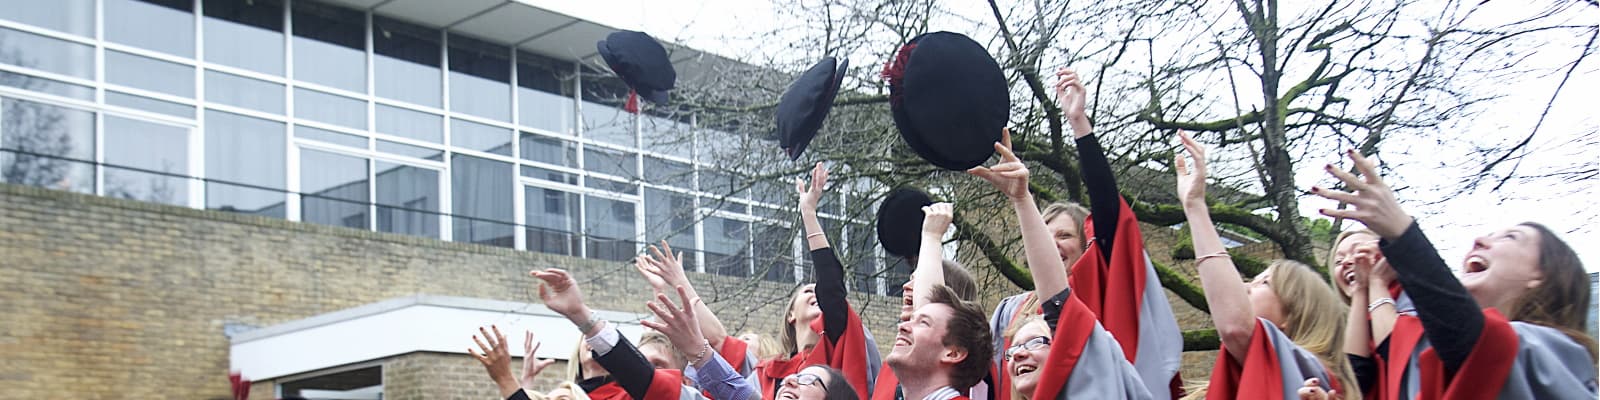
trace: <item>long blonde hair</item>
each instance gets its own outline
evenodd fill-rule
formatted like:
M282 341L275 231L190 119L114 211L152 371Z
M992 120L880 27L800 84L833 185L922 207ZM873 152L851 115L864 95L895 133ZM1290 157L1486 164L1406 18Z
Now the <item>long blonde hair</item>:
M1336 253L1340 244L1346 239L1352 236L1359 235L1368 235L1376 238L1380 237L1374 232L1365 228L1342 231L1334 240L1329 248L1326 260L1326 269L1328 273L1329 283L1336 288L1335 293L1341 300L1342 303L1348 304L1351 302L1351 298L1341 290L1337 290L1337 282L1343 278L1335 275L1338 262Z
M1268 285L1276 294L1283 309L1282 331L1296 345L1316 355L1331 377L1337 380L1342 387L1337 397L1344 399L1360 399L1362 395L1353 371L1343 350L1348 306L1340 300L1336 290L1323 280L1321 276L1309 266L1296 261L1279 259L1272 262L1263 273L1270 273ZM1192 381L1185 386L1188 392L1184 399L1205 399L1209 381ZM1299 385L1303 382L1284 382L1285 385ZM1218 357L1229 357L1227 353L1219 352Z

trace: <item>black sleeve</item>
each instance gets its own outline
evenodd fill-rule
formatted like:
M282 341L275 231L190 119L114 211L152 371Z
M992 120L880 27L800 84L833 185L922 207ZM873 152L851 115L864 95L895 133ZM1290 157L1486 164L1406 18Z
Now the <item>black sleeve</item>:
M1402 236L1392 241L1385 239L1380 243L1383 254L1391 264L1407 294L1411 297L1427 337L1446 368L1446 373L1452 375L1470 354L1481 334L1485 321L1480 307L1449 269L1436 250L1414 221Z
M619 335L618 343L607 353L603 356L595 355L595 360L611 374L630 396L635 399L644 399L654 378L654 368L648 361L628 339Z
M824 323L824 332L829 342L837 342L846 330L848 321L848 303L846 297L846 289L843 267L830 246L811 251L817 281L815 288L815 294Z
M1351 354L1346 354L1362 393L1370 393L1379 378L1378 367L1374 359Z
M1057 327L1064 305L1071 295L1070 287L1065 289L1041 303L1042 315L1050 330L1053 333Z
M1095 135L1091 134L1075 140L1082 174L1091 204L1091 216L1096 230L1095 239L1100 248L1106 250L1111 249L1116 232L1116 223L1119 218L1120 208L1120 194L1111 168ZM1111 251L1101 251L1105 261L1110 261Z
M511 395L512 396L507 397L507 400L530 400L529 396L525 392L523 389L518 389L518 390Z

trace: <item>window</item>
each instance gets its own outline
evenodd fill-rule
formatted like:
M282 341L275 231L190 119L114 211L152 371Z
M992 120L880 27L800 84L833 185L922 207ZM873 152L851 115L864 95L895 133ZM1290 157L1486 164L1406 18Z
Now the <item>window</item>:
M4 19L87 37L94 37L94 0L62 0L48 1L26 0L0 0L0 10L5 10L4 15L0 15L0 19Z
M649 116L645 116L640 119L643 148L660 153L688 159L693 157L692 151L694 146L693 135L689 124L671 119Z
M292 5L294 62L295 79L361 93L367 92L365 60L366 39L365 16L363 12L310 1L294 1Z
M527 250L537 252L576 256L580 254L580 244L579 240L580 225L578 209L579 195L558 190L532 187L527 187L525 193L526 232Z
M366 105L364 101L298 87L295 91L295 113L297 117L309 120L333 124L363 130L367 129Z
M106 50L105 78L107 82L128 87L169 94L186 98L193 98L195 93L195 79L193 67L189 66L121 52Z
M587 257L596 259L618 261L628 260L637 254L635 242L635 203L591 196L585 198L584 216L587 252Z
M454 155L451 166L454 241L476 243L507 247L514 247L513 189L514 185L512 164L462 155Z
M386 153L436 161L442 160L443 154L443 150L420 146L416 146L380 140L377 143L377 150Z
M441 57L440 32L423 27L380 16L373 15L372 39L374 44L374 68L376 91L378 96L439 108L442 102Z
M206 208L210 209L285 218L285 144L284 140L285 128L283 123L211 110L206 112L205 139L206 152L205 158L208 181L206 185Z
M327 374L284 382L279 387L282 396L290 397L341 399L384 399L383 384L383 371L379 365L365 368Z
M574 66L569 62L557 60L525 52L517 52L517 89L519 116L521 125L559 134L568 135L574 134L574 125L575 103L571 96L572 82L559 78L564 74L570 76Z
M666 239L673 249L685 253L684 266L686 270L694 270L694 256L696 244L695 235L695 213L694 196L656 189L645 189L644 205L646 209L646 223L645 228L646 236L651 239L650 244L654 244L661 239Z
M377 131L380 133L436 143L443 143L443 116L382 104L375 105Z
M788 283L796 283L794 269L793 236L791 230L778 225L757 224L753 233L755 239L753 243L754 251L755 271L768 281Z
M193 0L104 0L105 39L109 41L184 57L193 57L195 40L194 33Z
M452 34L449 38L450 98L450 111L510 122L511 102L510 77L511 69L509 48L464 36Z
M439 200L439 172L435 170L386 162L377 161L374 178L376 186L377 208L377 227L378 231L439 238L440 207Z
M564 172L530 166L521 166L522 176L572 185L578 184L577 176L573 174Z
M512 134L511 130L458 119L451 119L451 144L455 147L486 152L506 156L512 156L511 144Z
M105 103L109 105L124 107L174 116L187 119L195 119L195 107L189 105L128 94L107 89L105 93Z
M283 85L215 71L208 70L205 74L205 82L206 101L243 108L250 110L282 115L285 108L285 91Z
M742 277L750 275L749 243L750 245L748 222L719 217L709 217L703 220L706 272L722 275Z
M368 164L367 159L315 150L305 149L301 151L301 201L302 221L361 229L369 229L367 217L369 200L368 181Z
M521 159L566 167L577 167L577 147L575 143L569 141L527 132L522 132L520 140Z
M248 1L222 0L205 0L202 7L205 18L202 25L205 41L205 58L211 62L281 76L284 70L284 10L282 0L252 0Z
M91 112L30 101L0 98L0 179L8 183L34 186L60 190L89 193L94 191L95 178L93 162L95 151L95 115Z
M658 185L671 186L684 189L694 190L692 168L689 164L647 156L644 159L644 175L647 183Z
M866 293L876 293L876 278L878 277L877 258L874 252L876 244L875 233L868 225L851 223L847 228L848 232L843 241L845 245L845 254L842 254L843 261L849 269L849 281L851 290Z
M609 175L625 179L634 179L638 178L636 160L633 153L592 147L585 147L584 156L584 165L586 170Z
M106 196L177 205L188 204L188 145L189 128L166 125L107 115L104 119L105 134L102 140L105 146L104 158L107 165L104 174L104 192Z
M909 280L913 267L906 258L890 256L882 261L887 266L884 274L885 290L885 295L895 297L903 296L903 284Z
M0 44L4 45L5 51L0 51L0 63L2 63L86 79L94 79L94 64L95 50L91 46L4 28L0 28Z
M365 150L368 146L368 140L366 137L297 125L296 124L294 133L296 137L357 148Z
M635 136L632 115L627 113L620 109L592 102L584 102L582 106L583 135L587 138L606 143L628 147L635 147Z
M0 71L0 86L6 86L66 97L89 101L94 101L94 88L86 86L62 82L55 80L8 72Z

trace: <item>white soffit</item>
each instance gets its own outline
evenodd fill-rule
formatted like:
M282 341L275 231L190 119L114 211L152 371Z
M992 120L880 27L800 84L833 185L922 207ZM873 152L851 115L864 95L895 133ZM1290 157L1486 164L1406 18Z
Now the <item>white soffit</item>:
M380 14L400 18L432 27L445 27L451 24L495 8L507 3L505 0L392 0L378 6L374 11Z
M250 379L265 380L414 352L431 352L465 354L468 348L475 348L472 337L480 326L497 325L507 337L514 356L520 356L526 331L531 329L542 344L536 355L542 358L568 359L581 338L572 323L542 305L445 296L416 295L388 300L241 333L232 338L229 367ZM597 317L615 322L626 337L636 341L644 328L636 323L644 315L618 312L596 311Z
M509 4L493 11L462 21L452 28L453 31L502 44L515 44L576 22L576 19L563 15L519 4Z

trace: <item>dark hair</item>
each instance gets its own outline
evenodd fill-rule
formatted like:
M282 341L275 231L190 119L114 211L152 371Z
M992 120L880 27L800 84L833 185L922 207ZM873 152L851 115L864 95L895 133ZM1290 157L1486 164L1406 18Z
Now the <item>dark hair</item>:
M962 300L952 289L943 285L935 285L928 296L929 304L944 304L954 309L951 317L946 323L946 330L941 342L945 346L953 346L967 351L966 357L956 364L950 376L950 383L956 390L964 392L982 380L989 371L994 352L991 332L986 315L976 303Z
M854 388L846 379L840 371L825 364L813 364L804 368L817 367L824 368L827 372L826 392L825 400L858 400L860 399Z
M1546 226L1532 222L1525 222L1519 225L1531 228L1538 232L1538 268L1543 277L1541 283L1513 301L1506 315L1507 319L1533 323L1558 329L1588 349L1592 360L1596 358L1596 344L1594 339L1585 334L1588 307L1590 303L1590 289L1584 266L1575 251Z
M945 286L953 290L957 297L965 301L977 302L978 293L977 285L971 273L965 266L958 262L949 260L943 260L942 263Z

